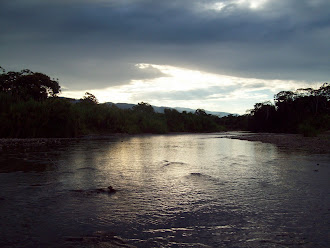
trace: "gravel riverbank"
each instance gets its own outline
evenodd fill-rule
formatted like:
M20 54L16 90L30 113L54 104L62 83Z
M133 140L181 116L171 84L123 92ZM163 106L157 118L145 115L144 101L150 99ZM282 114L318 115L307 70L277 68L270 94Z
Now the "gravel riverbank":
M120 134L114 133L116 134L105 134L87 135L75 138L0 138L0 152L4 151L2 152L13 150L22 150L26 151L46 148L48 147L52 147L60 145L69 144L79 142L82 140L93 140L108 139L116 137L122 137L129 136L126 134Z
M229 138L236 139L252 141L258 141L266 143L271 143L276 145L280 147L286 148L292 150L300 150L309 152L314 153L323 153L321 154L330 153L330 132L326 132L316 137L305 137L300 134L288 134L266 133L258 133L237 135Z
M280 147L287 148L291 150L300 150L309 152L314 153L323 153L321 154L330 153L330 132L325 132L316 137L305 137L299 134L257 133L247 133L235 135L226 138L245 140L252 141L258 141L266 143L271 143L276 145ZM5 152L9 150L18 150L22 149L26 151L29 150L41 149L54 146L78 142L85 139L107 139L111 137L120 136L128 136L121 134L115 134L113 135L99 135L85 136L78 138L37 138L15 139L0 139L0 152Z

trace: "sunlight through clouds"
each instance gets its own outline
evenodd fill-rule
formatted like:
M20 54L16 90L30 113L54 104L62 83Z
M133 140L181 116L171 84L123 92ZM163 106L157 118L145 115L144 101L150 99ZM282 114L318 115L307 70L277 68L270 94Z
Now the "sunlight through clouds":
M222 11L227 5L225 3L221 2L218 2L214 3L210 5L211 4L206 4L205 7L207 9L218 11Z
M214 3L214 2L210 4L204 4L204 7L207 9L214 10L219 12L226 8L228 6L235 5L239 7L244 7L256 10L259 9L260 9L270 0L228 0L226 1L219 1Z
M316 87L330 80L329 62L330 52L329 0L311 0L307 1L291 0L188 0L172 1L130 0L52 0L48 1L36 0L1 1L0 23L5 23L4 28L0 30L0 50L1 66L8 71L18 71L25 69L44 73L58 79L62 89L62 96L81 98L86 91L92 93L102 102L116 102L137 103L143 101L154 105L202 108L212 111L244 113L246 109L252 108L255 103L273 99L273 95L283 90L294 90L299 88Z
M249 7L249 8L253 9L257 9L262 7L268 0L239 0L238 3L239 4L248 5Z
M251 109L255 103L274 99L272 96L282 90L294 90L298 88L310 87L311 85L303 81L283 80L268 80L252 78L243 78L209 73L166 65L159 65L140 63L135 66L141 70L153 68L162 72L165 76L152 79L132 80L127 84L123 85L115 86L101 90L95 90L91 89L90 92L96 96L100 102L112 102L116 103L120 102L133 103L137 103L143 101L158 106L179 107L183 106L193 108L202 108L212 111L225 111L235 113L243 114L247 109ZM69 97L80 98L85 94L81 91L66 91L61 95ZM314 87L318 87L322 83L315 83Z

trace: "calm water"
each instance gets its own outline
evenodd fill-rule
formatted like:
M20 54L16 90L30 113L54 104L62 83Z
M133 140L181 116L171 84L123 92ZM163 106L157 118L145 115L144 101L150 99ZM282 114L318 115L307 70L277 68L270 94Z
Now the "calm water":
M182 135L117 137L105 140L85 140L43 151L14 154L0 154L0 247L109 247L110 242L106 237L107 233L113 233L129 244L140 247L329 247L330 207L330 155L314 155L282 150L271 144L267 144L222 138L223 134L207 134L205 135ZM110 185L119 190L114 194L96 193L96 188L105 188ZM82 237L95 237L96 232L102 238L91 240Z

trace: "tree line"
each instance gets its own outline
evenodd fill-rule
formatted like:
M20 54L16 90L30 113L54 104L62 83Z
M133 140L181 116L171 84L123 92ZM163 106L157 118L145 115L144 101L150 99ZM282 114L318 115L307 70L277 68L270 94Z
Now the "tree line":
M289 133L301 133L307 136L315 136L320 132L330 130L330 86L328 83L324 83L320 88L316 89L309 88L299 89L295 91L282 91L274 96L274 105L270 102L256 103L250 113L250 119L248 129L255 131L282 132Z
M212 132L223 131L224 127L219 124L219 117L207 114L204 110L198 109L195 113L179 112L174 109L165 109L164 114L156 113L150 104L142 102L130 109L120 109L114 105L104 104L99 104L95 96L87 92L84 97L76 101L72 99L61 98L57 96L61 88L57 80L53 79L46 75L41 73L35 73L29 70L23 70L19 72L7 72L1 68L0 81L0 137L4 138L51 137L75 137L88 134L100 134L123 133L133 134L146 133L191 132Z
M293 133L300 133L306 136L316 136L321 132L330 130L330 86L328 83L324 83L320 88L316 89L309 88L299 89L295 91L282 91L274 95L274 104L269 101L255 104L253 109L249 110L247 114L240 116L229 116L222 118L220 124L228 127L230 126L237 129L258 132L270 132Z
M294 91L282 91L274 96L274 104L270 101L255 104L253 109L249 110L246 115L231 115L220 118L206 113L203 109L197 109L195 113L185 112L181 113L174 109L165 109L163 113L156 113L150 104L143 102L136 105L131 109L120 109L112 104L100 104L94 95L87 92L82 98L77 101L73 99L61 98L56 96L62 91L57 79L53 79L42 73L36 73L29 70L24 70L17 72L6 72L2 67L0 77L0 138L52 137L75 137L88 134L100 134L123 133L133 134L146 133L191 132L215 132L227 130L246 130L256 132L272 132L301 133L307 136L315 136L320 132L330 130L330 85L325 83L318 89L307 88Z

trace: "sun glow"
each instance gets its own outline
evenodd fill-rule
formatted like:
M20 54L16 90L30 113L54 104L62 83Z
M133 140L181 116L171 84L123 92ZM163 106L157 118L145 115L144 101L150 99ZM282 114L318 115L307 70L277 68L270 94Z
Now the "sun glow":
M243 114L247 109L251 109L255 103L274 99L272 96L282 90L294 90L298 88L311 87L311 85L304 82L283 80L268 80L252 78L243 78L210 73L167 65L160 65L141 63L135 66L142 70L152 67L162 72L164 76L151 79L139 80L133 80L123 85L115 86L100 90L92 89L87 91L96 96L99 102L112 102L116 103L121 102L130 103L147 102L153 105L158 106L198 108L202 108L213 111L220 111ZM82 97L85 92L79 91L64 91L61 95L78 99ZM313 86L317 88L320 83Z
M222 11L226 6L226 4L222 2L217 2L219 3L214 3L214 4L208 7L208 9L212 9L218 11Z
M205 5L205 8L208 9L220 12L221 11L222 11L228 6L230 6L235 5L240 7L244 7L256 10L261 8L270 0L230 0L228 1L221 1L214 3Z
M239 0L238 2L239 4L243 4L249 6L249 8L254 9L262 8L265 3L267 3L268 0Z

